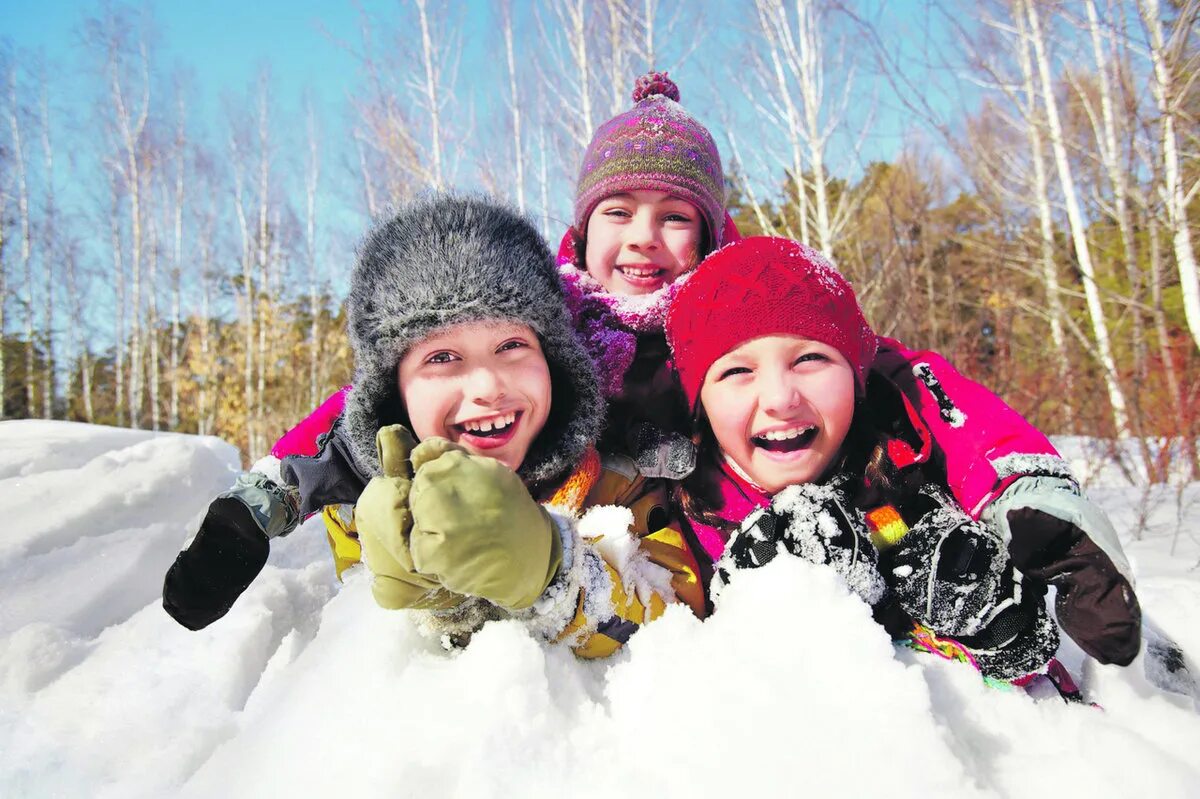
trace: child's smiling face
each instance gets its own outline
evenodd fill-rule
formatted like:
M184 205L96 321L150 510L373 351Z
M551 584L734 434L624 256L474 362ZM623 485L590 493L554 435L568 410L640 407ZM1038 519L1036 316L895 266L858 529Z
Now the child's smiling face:
M696 266L703 228L702 216L691 203L662 191L639 190L608 196L596 206L587 221L585 261L588 273L612 294L633 295L650 294Z
M515 471L520 467L530 447L546 423L551 405L551 382L547 362L536 334L527 325L506 321L476 321L455 325L430 335L408 350L398 366L399 390L415 436L422 441L431 436L445 437L476 454L498 459Z
M789 485L819 481L838 457L853 418L855 402L855 373L843 355L832 346L792 335L772 335L745 342L715 361L708 370L699 397L720 448L755 483L772 495Z

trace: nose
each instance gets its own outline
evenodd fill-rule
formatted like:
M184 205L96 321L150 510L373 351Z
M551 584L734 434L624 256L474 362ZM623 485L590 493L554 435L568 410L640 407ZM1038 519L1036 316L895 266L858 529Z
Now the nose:
M653 211L643 208L636 212L628 228L628 237L627 242L630 248L636 251L646 251L656 249L660 242L660 231L655 219Z
M761 373L758 381L759 387L759 403L761 410L772 415L784 415L793 410L800 405L803 399L794 375L782 370L773 370L768 372Z
M501 375L494 369L487 367L480 367L471 371L467 379L468 396L472 402L483 405L492 405L506 396L506 384Z

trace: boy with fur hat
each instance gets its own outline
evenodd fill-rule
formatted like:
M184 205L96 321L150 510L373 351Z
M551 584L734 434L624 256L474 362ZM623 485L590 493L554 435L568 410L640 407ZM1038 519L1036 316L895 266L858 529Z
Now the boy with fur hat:
M567 640L584 656L608 655L640 624L677 598L703 614L704 600L696 563L680 531L667 527L665 487L638 476L624 461L601 458L594 445L603 412L593 364L571 330L552 258L540 236L521 217L486 201L444 195L411 203L369 233L353 275L348 305L356 381L317 458L301 475L346 496L346 507L326 508L325 517L336 550L355 560L359 544L375 577L372 592L382 607L425 609L432 629L452 637L469 633L487 618L518 615L548 637ZM165 580L164 605L183 624L198 628L214 619L189 614L209 586L195 580L194 558L203 556L205 535L255 529L253 514L263 505L233 493L215 502L195 543L181 554ZM279 500L295 508L295 492Z

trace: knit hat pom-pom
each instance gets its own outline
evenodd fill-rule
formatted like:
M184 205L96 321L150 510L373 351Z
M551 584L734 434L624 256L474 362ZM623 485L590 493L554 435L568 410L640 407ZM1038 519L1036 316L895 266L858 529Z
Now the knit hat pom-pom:
M636 79L632 97L635 104L639 103L643 100L656 95L661 95L676 102L680 102L680 94L678 86L669 78L667 72L651 72Z

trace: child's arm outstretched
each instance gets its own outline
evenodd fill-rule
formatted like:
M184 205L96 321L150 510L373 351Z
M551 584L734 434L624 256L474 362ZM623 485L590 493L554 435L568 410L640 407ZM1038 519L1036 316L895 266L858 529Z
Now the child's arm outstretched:
M324 506L353 501L361 489L362 479L351 464L343 442L337 441L332 431L344 404L347 389L338 390L273 446L271 454L240 475L233 486L210 503L208 512L192 542L179 554L164 578L163 607L178 623L192 630L201 630L224 616L261 571L268 557L271 539L289 535L305 517Z
M1067 465L1046 437L996 395L962 375L938 353L909 351L896 341L884 338L873 366L902 389L943 454L948 484L956 500L972 518L981 519L1000 533L1015 567L1028 577L1054 585L1058 590L1056 604L1060 626L1088 653L1101 662L1126 665L1136 656L1140 642L1140 608L1132 586L1131 571L1115 531L1104 513L1081 493Z

